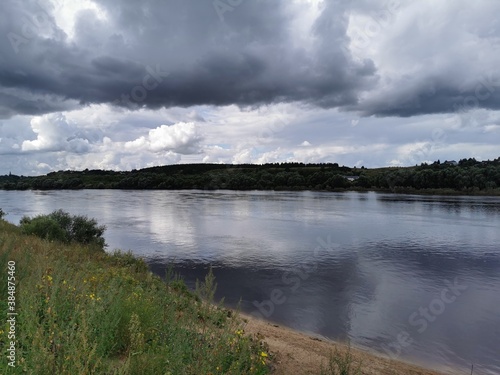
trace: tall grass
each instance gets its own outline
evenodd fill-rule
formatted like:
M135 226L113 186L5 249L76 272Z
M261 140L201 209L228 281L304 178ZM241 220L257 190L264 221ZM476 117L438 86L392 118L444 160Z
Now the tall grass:
M322 375L361 375L361 363L356 364L353 357L351 353L351 349L350 344L347 349L344 353L340 352L337 348L331 353L326 368L322 366L320 373Z
M8 367L4 356L0 356L0 374L145 374L194 374L267 374L269 370L267 347L257 339L243 334L239 317L213 302L214 283L212 274L199 287L197 293L191 293L179 279L170 278L165 282L148 271L146 264L128 253L116 252L112 254L97 252L90 246L46 240L23 234L19 228L0 220L0 351L4 354L8 346L6 317L7 313L7 261L16 261L17 294L16 299L18 316L16 338L17 355L15 368Z

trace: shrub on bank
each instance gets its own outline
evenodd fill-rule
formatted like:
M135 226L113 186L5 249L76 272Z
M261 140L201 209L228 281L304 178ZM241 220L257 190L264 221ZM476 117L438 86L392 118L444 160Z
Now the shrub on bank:
M76 243L95 246L102 251L106 245L103 235L106 229L106 226L98 224L95 219L90 219L85 216L76 215L72 216L68 213L62 210L57 210L47 215L41 215L31 218L26 216L21 219L20 224L22 232L29 235L34 235L52 241L58 241L66 243Z

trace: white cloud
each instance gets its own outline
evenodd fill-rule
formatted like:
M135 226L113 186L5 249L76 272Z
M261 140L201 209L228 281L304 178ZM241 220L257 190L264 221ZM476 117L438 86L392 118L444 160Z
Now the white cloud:
M98 6L95 2L88 0L71 1L57 0L51 0L52 4L54 8L53 13L57 26L63 30L70 39L73 39L75 35L75 24L79 15L83 11L91 11L95 17L102 21L106 21L108 17L107 18L106 12L103 8Z
M209 145L204 148L204 153L205 155L202 160L203 163L227 163L231 160L234 153L233 149L225 148L221 147L217 145Z
M35 174L64 169L102 169L127 170L176 163L264 163L289 161L310 162L336 162L342 165L359 165L361 159L364 167L377 167L391 164L412 165L429 160L447 160L478 156L485 159L498 157L499 132L497 126L500 116L500 111L478 111L476 126L458 126L455 117L448 115L431 115L406 118L365 118L354 128L351 123L352 115L329 109L321 110L289 104L272 106L243 110L234 106L220 107L202 106L195 108L178 108L155 110L117 111L105 105L91 106L74 111L41 116L18 116L0 122L0 150L1 155L0 173ZM193 115L203 118L203 122L192 122ZM261 137L265 129L270 131L266 137ZM436 130L442 132L435 138Z
M67 151L79 153L83 153L90 150L90 145L88 140L80 137L76 124L69 124L63 113L57 113L34 117L30 122L32 130L38 137L34 140L24 140L21 147L22 151L37 151L41 152L54 151Z
M47 115L36 117L31 120L31 127L34 133L37 134L37 139L30 141L24 141L22 145L22 151L50 151L61 150L65 138L64 134L69 129L63 118L62 113L58 115Z
M148 150L155 153L170 151L182 154L191 154L199 152L199 143L203 138L199 131L198 127L193 123L186 123L182 122L170 126L162 125L149 131L147 136L142 136L132 141L126 142L124 145L126 150L141 151Z
M277 148L277 149L270 151L264 153L259 156L255 162L259 164L271 163L280 162L291 161L286 157L288 156L289 157L281 148Z
M45 163L38 163L36 166L39 172L42 173L46 173L51 171L51 166Z
M150 149L155 152L174 150L179 153L186 154L194 153L198 152L198 144L202 139L196 126L194 123L179 123L171 126L163 125L149 132Z

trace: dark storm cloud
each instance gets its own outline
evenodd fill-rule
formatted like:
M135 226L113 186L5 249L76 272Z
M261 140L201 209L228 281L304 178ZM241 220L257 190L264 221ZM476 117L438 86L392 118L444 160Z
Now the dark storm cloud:
M253 106L272 103L300 101L327 108L337 107L360 112L365 115L392 116L409 116L428 113L453 112L475 99L473 107L498 109L500 105L500 90L490 91L488 98L478 99L475 82L464 89L457 80L434 79L430 72L420 71L408 82L400 78L386 89L381 84L379 66L370 58L357 59L349 55L347 31L351 14L371 14L377 11L372 3L360 2L355 5L347 0L332 0L321 2L321 12L303 42L299 43L300 36L294 34L295 21L302 16L300 6L305 10L310 4L244 0L220 17L212 1L178 0L94 0L103 9L104 17L91 9L77 13L73 36L69 36L56 25L55 8L48 0L28 1L7 0L2 2L0 16L0 117L6 118L16 114L42 114L94 103L106 103L129 108L236 104L242 106ZM411 45L412 39L405 39L401 45L406 44Z
M368 88L373 81L374 67L370 62L357 64L347 59L340 49L346 30L345 8L340 1L335 1L326 6L314 29L317 44L307 51L301 47L291 47L289 28L292 16L283 2L246 1L220 20L212 2L176 0L166 1L112 1L102 0L97 2L105 11L107 19L103 20L90 10L80 12L76 22L74 39L70 40L56 25L51 6L43 1L32 3L25 9L20 8L17 1L10 0L2 4L2 21L0 34L6 36L1 42L2 57L0 61L0 94L5 98L0 109L0 116L7 117L15 113L37 114L70 107L75 104L112 103L119 106L138 107L188 106L200 104L225 105L229 104L250 105L287 101L307 101L323 106L356 104L358 90ZM7 88L16 88L15 95L1 92ZM26 97L33 94L39 95L37 102ZM38 16L37 26L31 22ZM44 95L51 95L50 103Z
M362 114L366 116L375 115L380 117L393 116L406 117L429 114L450 113L458 114L481 108L500 110L500 79L490 75L480 75L474 84L464 88L452 86L448 83L439 83L439 78L428 85L418 84L414 86L410 85L401 89L395 89L366 102L361 106L353 106L345 109L352 110L361 109Z
M442 113L459 113L481 108L493 110L500 110L500 77L498 73L500 24L497 15L500 10L500 2L479 1L477 7L464 0L450 1L443 1L437 9L430 3L420 3L404 0L392 0L378 10L356 3L355 16L361 14L364 18L353 27L349 35L353 37L351 51L357 52L374 60L380 79L376 87L365 95L358 105L343 107L347 110L356 110L367 116L400 116L404 117Z
M52 106L44 100L40 101L35 101L9 94L0 92L0 118L8 118L12 116L20 113L32 115L36 115L59 110L63 108L57 107Z

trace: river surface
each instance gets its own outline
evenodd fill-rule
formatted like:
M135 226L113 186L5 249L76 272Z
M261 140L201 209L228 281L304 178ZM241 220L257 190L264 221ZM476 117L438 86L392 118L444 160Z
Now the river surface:
M224 296L229 307L240 303L241 310L293 328L336 340L349 340L352 345L367 348L395 358L458 374L469 374L474 363L474 374L500 374L500 197L453 197L402 195L371 193L274 192L266 191L143 191L83 190L79 191L0 191L0 207L8 213L6 219L17 224L22 216L46 213L61 208L73 214L84 214L107 226L106 239L110 249L129 249L148 261L154 272L164 275L167 264L171 264L190 286L204 277L211 265L218 283L217 298Z

